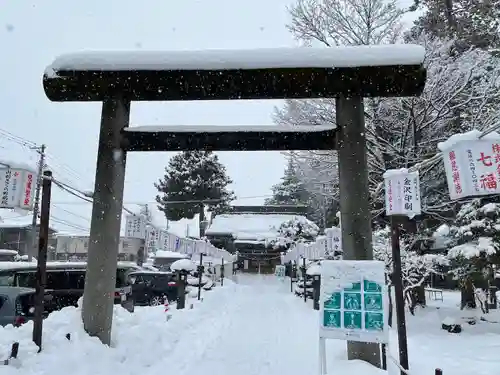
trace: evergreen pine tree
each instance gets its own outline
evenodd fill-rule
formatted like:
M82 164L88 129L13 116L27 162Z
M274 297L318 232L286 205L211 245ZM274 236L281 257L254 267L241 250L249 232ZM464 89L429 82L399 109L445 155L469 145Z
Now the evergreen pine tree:
M272 198L266 199L265 204L268 205L298 205L306 203L306 193L303 185L297 175L295 166L293 160L289 159L287 166L284 172L284 176L281 178L281 182L272 187Z
M497 198L484 198L482 199L475 199L471 202L463 205L457 215L456 225L451 227L449 235L452 239L448 256L451 264L451 272L462 288L462 308L475 306L474 292L476 288L486 288L489 282L493 281L494 270L500 263L500 205Z
M165 176L154 184L159 193L156 197L159 210L163 212L168 220L176 221L184 218L191 219L202 211L203 206L208 207L209 211L216 211L227 206L234 197L233 193L227 186L233 182L227 175L225 166L220 163L217 156L210 151L185 151L171 158L165 170Z
M422 30L438 38L454 38L459 44L459 50L465 50L472 46L485 49L500 47L500 35L498 31L500 27L500 0L414 0L413 10L421 8L426 10L416 21L412 33L418 33Z

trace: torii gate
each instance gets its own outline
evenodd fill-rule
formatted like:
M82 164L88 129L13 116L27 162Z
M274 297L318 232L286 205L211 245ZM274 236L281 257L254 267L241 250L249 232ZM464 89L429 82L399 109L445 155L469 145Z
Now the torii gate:
M422 47L411 45L391 45L318 49L310 48L295 48L252 50L220 50L165 52L83 52L59 57L46 70L43 77L44 90L50 101L99 101L103 103L102 109L87 268L82 314L85 330L106 344L110 343L114 289L124 185L126 154L131 151L171 151L194 150L230 151L283 150L338 150L344 259L372 259L371 218L368 201L368 167L365 147L363 97L415 96L421 93L425 85L426 73L422 66L424 51ZM131 101L230 100L259 99L310 99L314 98L337 98L336 115L337 128L324 126L298 127L289 128L280 126L250 127L208 127L204 126L128 127ZM350 342L348 359L362 359L380 367L378 345Z

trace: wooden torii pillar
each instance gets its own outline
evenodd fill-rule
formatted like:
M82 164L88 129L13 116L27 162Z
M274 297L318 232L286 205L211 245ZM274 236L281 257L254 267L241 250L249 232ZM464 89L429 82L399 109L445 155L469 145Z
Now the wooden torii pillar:
M171 151L194 150L230 151L331 150L338 148L344 259L372 259L372 250L364 122L363 97L415 96L421 93L425 84L426 73L422 65L424 54L423 47L410 45L390 46L366 46L322 49L296 48L253 50L225 50L161 52L83 52L59 57L46 70L43 77L44 90L50 101L63 102L72 101L103 102L102 110L87 269L82 315L85 330L106 344L110 343L114 289L124 185L126 154L131 151ZM319 126L289 128L281 126L251 127L208 127L204 126L128 127L131 101L169 101L279 99L311 99L315 98L337 98L337 127ZM380 367L379 350L377 344L349 343L349 358L365 360Z

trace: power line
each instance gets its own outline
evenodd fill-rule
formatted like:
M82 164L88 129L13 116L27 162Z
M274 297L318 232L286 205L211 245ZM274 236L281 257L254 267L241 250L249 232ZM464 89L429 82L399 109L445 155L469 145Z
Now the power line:
M55 208L59 210L63 211L75 217L83 219L89 222L90 224L90 220L88 217L81 215L75 213L64 208L63 208L56 204L52 204L53 206L53 208Z
M0 133L4 138L21 145L30 148L37 147L37 144L34 142L19 136L15 135L14 134L3 129L0 129Z
M81 226L77 224L52 216L50 216L50 221L53 222L57 223L76 229L86 232L87 232L91 229L90 228Z
M208 199L203 200L193 200L171 201L167 201L166 203L176 204L191 203L216 203L221 201L221 199ZM156 201L129 201L122 204L133 205L155 204L159 203ZM270 198L274 196L270 194L269 195L251 196L240 197L236 197L235 200L257 199L258 198ZM57 204L62 205L72 205L85 204L85 202L73 201L67 202L56 202Z

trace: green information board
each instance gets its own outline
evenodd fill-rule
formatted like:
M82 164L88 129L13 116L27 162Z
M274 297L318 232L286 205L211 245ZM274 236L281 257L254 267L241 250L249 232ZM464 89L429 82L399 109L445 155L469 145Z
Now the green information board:
M330 294L330 296L323 301L323 317L322 322L324 328L358 331L364 330L369 331L384 331L385 320L384 307L383 285L371 280L363 279L363 282L355 283L336 292Z

